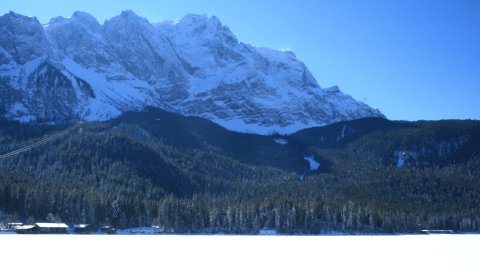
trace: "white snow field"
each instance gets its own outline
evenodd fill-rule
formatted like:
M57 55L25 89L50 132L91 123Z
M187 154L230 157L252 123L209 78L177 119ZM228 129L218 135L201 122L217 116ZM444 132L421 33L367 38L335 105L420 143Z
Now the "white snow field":
M478 250L480 243L480 235L413 235L391 236L218 236L138 235L19 235L0 235L0 265L1 269L117 269L290 269L402 269L456 269L480 269L480 260Z

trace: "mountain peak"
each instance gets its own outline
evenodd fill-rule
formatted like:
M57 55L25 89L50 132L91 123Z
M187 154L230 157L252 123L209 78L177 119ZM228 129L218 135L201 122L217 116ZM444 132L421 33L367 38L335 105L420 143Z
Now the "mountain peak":
M113 29L126 30L135 25L143 27L150 27L152 26L148 20L142 17L137 15L134 11L130 10L125 10L120 13L120 15L114 17L106 21L105 22L104 27L110 29L111 31L113 26Z
M1 16L0 16L3 20L8 19L6 20L14 21L15 24L29 23L32 24L40 25L40 23L36 17L27 16L11 11Z
M211 23L217 25L222 25L216 16L212 16L210 17L206 14L194 14L190 13L178 19L174 20L174 24L180 24L178 23L185 24L204 24Z
M131 18L133 19L142 18L136 14L133 10L129 9L122 11L120 15L121 17L126 18Z
M37 58L42 57L49 53L49 45L46 39L43 28L37 18L26 16L10 11L10 12L0 17L0 47L19 64L24 64Z
M8 11L10 12L6 13L0 17L13 18L36 18L34 17L26 16L15 12L13 11Z
M64 24L73 24L78 25L90 31L94 30L99 30L101 26L95 17L88 13L80 11L75 11L70 18L66 18L61 16L57 17L51 19L47 25L44 26L49 30L54 27L57 27Z
M75 19L83 21L95 22L98 23L97 19L93 16L90 14L86 12L80 11L75 11L72 15L71 19Z
M13 11L9 11L9 12L4 14L4 15L1 16L4 17L16 17L20 16L24 17L24 15L19 14Z
M45 25L43 26L47 27L51 27L50 26L59 24L67 22L69 19L62 16L56 16L58 17L51 18L49 22Z
M215 16L209 16L205 14L201 15L195 14L188 14L183 17L170 22L170 26L173 26L176 30L176 36L183 36L187 38L192 37L196 37L203 40L211 42L212 41L225 42L231 45L239 44L235 36L228 27L223 25L219 19ZM160 27L165 26L164 22Z

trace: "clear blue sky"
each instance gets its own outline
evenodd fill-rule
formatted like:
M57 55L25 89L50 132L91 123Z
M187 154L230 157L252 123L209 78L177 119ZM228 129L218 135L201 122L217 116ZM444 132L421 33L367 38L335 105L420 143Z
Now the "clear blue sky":
M29 16L35 16L43 23L56 16L70 17L74 10L85 11L95 16L101 22L119 14L123 9L130 9L152 22L178 18L188 13L215 15L230 28L240 41L254 45L280 49L291 49L306 64L322 87L339 85L344 92L379 109L390 119L418 120L423 119L480 119L480 1L474 0L254 0L116 0L45 0L41 1L1 0L0 13L4 14L11 10Z

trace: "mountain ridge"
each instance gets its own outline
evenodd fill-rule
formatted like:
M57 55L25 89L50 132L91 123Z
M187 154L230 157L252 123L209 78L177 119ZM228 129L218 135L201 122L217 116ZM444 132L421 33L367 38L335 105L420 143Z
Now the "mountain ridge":
M101 24L88 13L76 11L70 18L56 17L43 26L36 19L11 12L0 17L0 47L0 93L2 100L0 110L6 118L24 121L51 122L63 122L77 117L88 121L111 119L127 111L139 111L149 105L185 115L195 115L209 119L231 130L264 134L276 132L291 133L303 128L323 125L344 120L375 116L384 117L380 111L373 109L343 93L337 87L321 88L307 68L293 53L255 47L238 41L233 33L214 16L198 15L188 15L178 20L152 23L128 9ZM48 76L38 71L45 62L50 66ZM50 88L51 96L43 95Z

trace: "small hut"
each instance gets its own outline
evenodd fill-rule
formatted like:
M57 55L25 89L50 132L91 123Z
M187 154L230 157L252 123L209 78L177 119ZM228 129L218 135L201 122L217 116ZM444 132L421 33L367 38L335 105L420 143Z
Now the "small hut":
M452 230L445 230L436 229L432 230L421 230L420 233L423 234L452 234L455 232Z
M21 226L16 226L14 230L15 230L16 233L21 234L27 234L36 233L35 225L19 225Z
M102 226L100 229L101 232L109 234L116 234L116 230L113 226L105 225L106 226Z
M15 229L15 227L22 226L23 226L23 223L17 222L12 222L7 224L7 229Z
M88 233L92 233L94 230L93 226L89 224L75 224L74 227L74 232L77 233L84 233L84 234Z
M67 233L67 231L69 227L64 223L36 223L35 226L35 230L39 233Z

